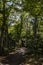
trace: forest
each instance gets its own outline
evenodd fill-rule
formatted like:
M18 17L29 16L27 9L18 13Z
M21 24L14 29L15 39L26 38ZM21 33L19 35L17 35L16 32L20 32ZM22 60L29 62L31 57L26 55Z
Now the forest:
M0 65L43 65L43 0L0 0Z

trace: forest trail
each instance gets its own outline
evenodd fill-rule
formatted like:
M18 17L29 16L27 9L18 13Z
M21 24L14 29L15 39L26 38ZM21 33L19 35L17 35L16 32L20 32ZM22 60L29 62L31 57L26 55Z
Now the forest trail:
M24 56L27 51L28 50L24 47L20 48L19 47L16 51L10 52L8 56L4 57L0 57L0 65L18 65L23 64L25 60L24 57Z
M28 59L26 64L25 59L24 57L27 52L27 49L24 47L20 48L16 49L17 50L10 53L9 54L8 56L4 57L0 57L0 65L43 65L43 58L41 58L37 59L37 60L29 56L29 59Z

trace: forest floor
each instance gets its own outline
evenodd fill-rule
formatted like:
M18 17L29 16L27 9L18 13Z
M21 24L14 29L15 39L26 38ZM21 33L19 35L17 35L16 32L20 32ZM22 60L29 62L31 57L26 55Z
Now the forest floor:
M10 53L9 54L9 55L1 57L0 55L0 65L43 65L43 58L42 57L38 58L35 57L35 58L30 55L27 57L27 55L25 56L26 51L27 52L27 49L23 47L21 48L15 49L17 50Z

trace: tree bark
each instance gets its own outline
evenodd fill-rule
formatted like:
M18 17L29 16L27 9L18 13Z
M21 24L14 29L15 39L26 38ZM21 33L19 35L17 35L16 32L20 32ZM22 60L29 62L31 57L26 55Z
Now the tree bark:
M2 48L4 44L5 47L7 44L7 38L8 30L8 26L6 22L6 16L5 9L6 11L5 6L6 1L4 0L3 1L3 21L1 29L1 46Z
M37 16L35 16L35 19L33 27L33 32L35 39L37 35L37 31L38 23L37 25L38 19L37 21Z

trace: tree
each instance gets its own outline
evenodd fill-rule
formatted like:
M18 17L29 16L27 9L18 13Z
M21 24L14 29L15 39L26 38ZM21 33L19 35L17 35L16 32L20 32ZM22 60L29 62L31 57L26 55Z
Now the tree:
M33 0L32 1L30 0L25 0L24 10L30 13L30 16L31 14L33 18L34 16L34 23L33 27L34 37L36 37L37 30L38 24L37 25L38 21L39 16L41 16L42 12L41 14L42 9L41 11L42 5L42 0L35 0L37 1Z
M9 6L8 8L6 4L11 1L2 0L4 1L1 1L1 3L4 3L0 5L3 6L1 10L0 10L3 17L2 18L1 32L1 47L3 47L3 45L6 47L8 43L8 25L7 21L10 14L10 12L12 8L11 9L12 5L13 4L9 5Z

